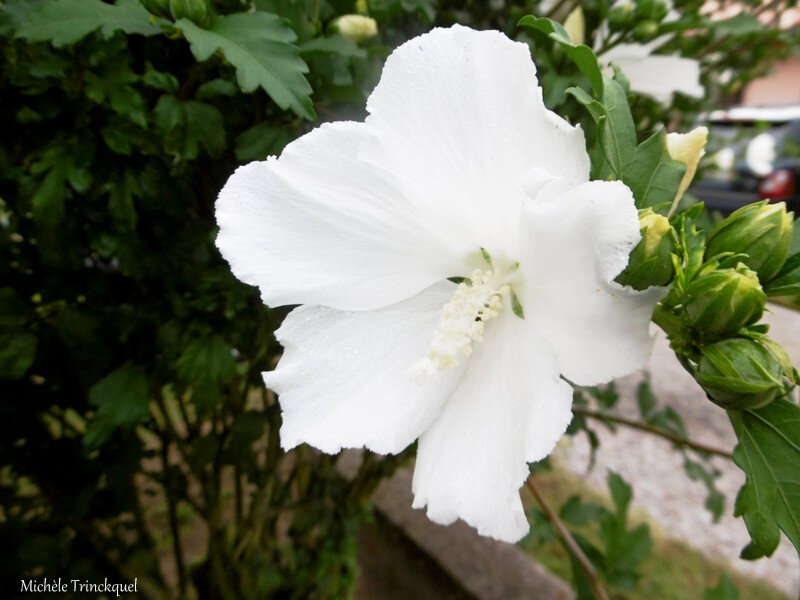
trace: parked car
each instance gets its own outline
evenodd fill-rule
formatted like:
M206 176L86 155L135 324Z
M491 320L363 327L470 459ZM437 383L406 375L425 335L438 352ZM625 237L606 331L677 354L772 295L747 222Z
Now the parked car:
M703 201L710 210L717 210L727 214L744 205L764 199L774 202L785 201L790 210L800 210L800 105L768 107L738 107L711 112L707 119L710 135L710 149L702 178L693 185L690 191L697 199Z

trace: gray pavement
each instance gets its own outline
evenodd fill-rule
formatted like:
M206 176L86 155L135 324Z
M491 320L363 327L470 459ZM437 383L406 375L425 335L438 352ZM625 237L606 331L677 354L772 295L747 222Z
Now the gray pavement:
M743 521L732 516L735 496L744 479L742 472L731 461L716 458L713 463L723 472L718 486L726 495L726 510L721 520L714 525L704 506L705 489L702 483L690 480L684 473L680 454L674 451L670 443L649 434L621 427L615 434L600 426L601 445L594 470L588 473L589 448L584 435L560 445L555 456L570 469L585 476L593 486L604 490L607 470L612 468L633 484L636 504L650 515L666 534L686 541L707 555L729 561L734 569L766 579L792 597L797 597L800 586L800 562L790 542L784 538L777 552L770 558L751 562L739 560L738 554L749 540ZM735 436L724 411L708 401L694 380L680 365L670 349L664 336L659 332L649 366L653 388L661 403L672 405L682 416L692 439L731 450L735 444ZM772 337L784 346L796 365L800 365L800 312L771 304L771 313L766 316ZM635 402L635 390L643 375L635 374L619 380L621 396L619 412L626 415L639 414Z

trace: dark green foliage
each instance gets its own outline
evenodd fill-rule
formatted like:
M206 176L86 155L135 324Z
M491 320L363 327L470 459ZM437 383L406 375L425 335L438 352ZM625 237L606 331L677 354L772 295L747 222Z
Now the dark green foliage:
M138 0L45 0L0 4L0 97L5 115L0 162L0 386L0 445L3 518L0 522L0 590L18 589L20 577L138 580L143 597L185 594L207 598L339 598L347 596L355 574L355 535L371 489L406 457L368 460L352 483L342 478L333 459L305 450L287 454L279 450L280 411L274 396L265 392L260 372L271 369L281 350L272 335L286 311L265 308L256 290L235 280L214 246L216 194L240 161L263 159L311 128L315 111L332 118L359 118L388 48L361 48L339 36L323 37L304 1L262 2L256 14L237 13L244 5L217 5L217 16L205 23L153 17ZM397 21L414 20L398 3ZM404 38L403 28L385 24L386 31ZM197 544L197 531L208 531L208 544ZM325 2L325 20L336 16Z

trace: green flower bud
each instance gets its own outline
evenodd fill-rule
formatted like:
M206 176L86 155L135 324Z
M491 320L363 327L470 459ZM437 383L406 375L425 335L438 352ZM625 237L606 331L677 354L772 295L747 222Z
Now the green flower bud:
M373 18L361 15L351 14L349 15L344 15L334 20L330 27L332 31L340 33L341 35L350 39L357 44L378 34L377 22Z
M746 410L759 408L769 403L785 391L782 374L783 368L780 361L767 346L757 341L746 338L731 338L712 344L701 349L701 358L695 376L713 402L728 410Z
M630 3L624 3L611 8L608 13L608 22L611 30L618 30L626 28L634 22L634 6Z
M634 27L633 32L634 37L639 41L644 42L651 40L658 34L659 28L658 23L652 20L646 20L639 23Z
M636 3L636 16L641 19L659 21L659 22L669 13L669 5L663 0L638 0Z
M756 274L740 262L735 269L718 269L698 277L689 284L684 302L686 313L694 329L708 337L724 337L734 335L742 328L759 320L763 312L766 296L761 287Z
M675 238L667 218L654 212L650 208L640 212L640 229L642 238L638 244L631 253L628 265L616 280L623 285L628 285L638 290L642 290L652 286L664 286L672 280L674 271L671 255L675 249Z
M152 14L159 17L169 18L170 14L169 7L169 0L140 0L141 4Z
M186 18L199 25L205 24L210 20L212 13L212 9L210 4L210 0L169 0L169 7L170 13L175 20L182 18Z
M713 230L707 244L706 258L711 258L723 252L743 253L749 255L741 261L758 273L759 279L765 284L779 272L787 257L791 247L793 230L793 213L787 213L785 203L769 204L763 201L742 207L731 214Z

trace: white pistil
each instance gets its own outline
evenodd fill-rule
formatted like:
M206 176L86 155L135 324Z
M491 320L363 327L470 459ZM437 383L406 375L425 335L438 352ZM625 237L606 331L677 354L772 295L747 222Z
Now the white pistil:
M443 307L440 319L428 349L427 356L416 363L412 368L412 374L417 376L432 373L438 370L457 367L460 363L458 356L469 356L472 351L472 342L482 342L486 322L497 316L504 308L504 300L511 292L510 285L501 283L499 274L491 270L485 271L476 269L468 280L461 282L448 303Z

